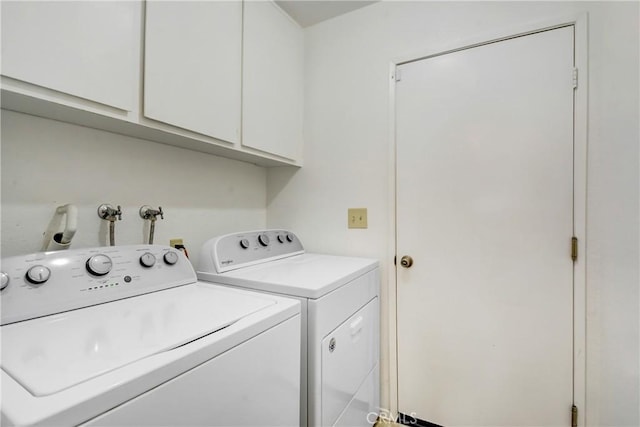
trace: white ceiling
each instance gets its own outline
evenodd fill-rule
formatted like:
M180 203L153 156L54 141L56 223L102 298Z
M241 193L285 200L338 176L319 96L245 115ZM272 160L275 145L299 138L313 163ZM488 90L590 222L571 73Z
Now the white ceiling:
M307 27L328 19L338 16L369 5L377 1L352 0L276 0L276 3L296 21L303 27Z

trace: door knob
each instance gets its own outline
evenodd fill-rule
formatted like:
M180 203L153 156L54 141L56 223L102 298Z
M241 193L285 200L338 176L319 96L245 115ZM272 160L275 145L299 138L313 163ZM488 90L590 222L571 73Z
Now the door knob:
M401 258L401 262L400 263L402 267L406 268L410 268L413 264L413 260L411 256L406 255Z

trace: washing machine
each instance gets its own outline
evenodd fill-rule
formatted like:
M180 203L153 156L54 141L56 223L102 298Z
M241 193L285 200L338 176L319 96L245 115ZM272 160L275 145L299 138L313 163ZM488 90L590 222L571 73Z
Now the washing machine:
M300 301L302 309L301 362L301 425L318 426L371 426L376 420L379 409L379 299L380 275L377 260L362 258L306 253L296 234L286 230L262 230L230 234L210 239L203 245L196 270L199 279L239 288L255 290L271 295L292 297Z
M299 419L300 365L300 303L293 299L199 282L190 261L180 252L165 246L141 245L92 248L34 254L2 259L0 303L2 309L0 330L2 345L0 363L2 398L0 409L2 425L163 426L253 426L296 425Z

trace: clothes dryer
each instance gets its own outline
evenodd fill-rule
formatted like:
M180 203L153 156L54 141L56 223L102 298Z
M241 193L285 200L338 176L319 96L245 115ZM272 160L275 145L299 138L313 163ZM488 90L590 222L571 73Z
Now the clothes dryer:
M371 426L376 420L379 408L379 297L380 275L377 261L373 259L306 253L297 235L286 230L263 230L236 233L213 238L204 243L196 270L199 279L239 288L256 290L273 295L293 297L300 301L302 309L301 362L301 425L318 426Z

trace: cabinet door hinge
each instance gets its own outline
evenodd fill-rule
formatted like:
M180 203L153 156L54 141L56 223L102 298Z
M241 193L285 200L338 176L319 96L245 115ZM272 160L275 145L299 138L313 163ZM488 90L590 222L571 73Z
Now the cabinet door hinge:
M573 427L577 427L578 425L578 409L576 405L573 405L571 409L571 426Z
M573 236L571 240L571 257L572 261L576 262L578 255L578 241L577 237Z
M578 70L577 68L573 68L572 75L573 88L576 89L577 89L578 85Z

